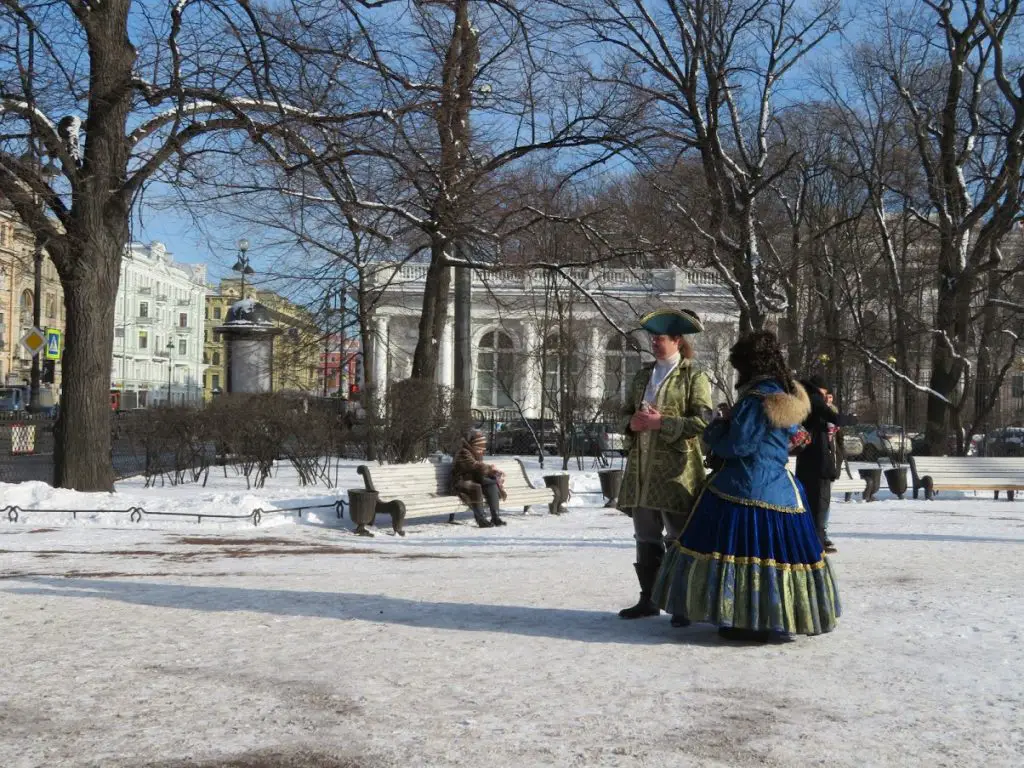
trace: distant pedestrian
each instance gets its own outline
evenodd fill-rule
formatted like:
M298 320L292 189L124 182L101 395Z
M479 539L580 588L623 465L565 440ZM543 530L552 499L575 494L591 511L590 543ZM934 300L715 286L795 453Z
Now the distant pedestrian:
M483 461L486 445L486 436L478 430L471 430L464 438L455 455L451 479L452 491L458 495L462 501L471 507L478 526L482 528L507 525L500 515L500 502L506 498L504 487L504 473L492 465ZM484 503L485 499L490 511L490 519L484 514Z
M810 437L810 442L798 453L796 463L796 475L804 488L819 537L826 552L833 553L837 551L827 532L831 500L832 483L840 477L841 467L838 427L849 423L849 419L840 415L836 408L830 404L829 385L820 375L814 375L802 383L809 396L811 410L803 425Z
M628 619L659 615L660 611L652 600L653 584L664 555L664 536L676 538L705 479L699 436L710 419L713 410L708 377L692 362L694 351L684 336L704 330L696 314L685 310L660 310L641 317L640 326L649 333L655 362L642 367L633 379L621 412L623 430L627 440L628 457L618 501L618 507L632 517L636 544L635 570L640 586L640 598L636 604L620 611L618 616Z

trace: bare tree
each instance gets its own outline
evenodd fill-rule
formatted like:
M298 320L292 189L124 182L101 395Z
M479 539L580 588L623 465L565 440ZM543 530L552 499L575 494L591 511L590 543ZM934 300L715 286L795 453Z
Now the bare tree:
M591 90L575 74L579 65L571 45L558 45L544 17L544 3L471 2L454 0L408 4L403 0L385 0L374 3L344 3L361 35L352 47L293 45L295 53L348 63L379 85L382 100L393 116L386 129L369 136L355 152L333 150L348 147L325 131L306 147L291 147L300 156L293 165L315 164L317 180L327 189L336 186L347 190L353 208L387 214L385 230L397 258L427 257L428 270L412 371L413 377L432 379L436 373L438 347L447 315L451 267L476 262L498 266L504 239L544 214L528 204L510 208L504 190L510 173L533 156L574 153L560 173L563 178L615 151L600 147L610 134L622 128L624 107L613 94ZM353 167L370 157L376 163L372 185L356 178ZM307 12L308 23L323 26L323 17Z
M1002 269L1001 242L1017 223L1022 203L1021 169L1024 158L1024 99L1020 67L1010 52L1020 44L1018 0L961 2L950 0L921 0L880 8L881 25L871 61L872 70L891 84L903 107L902 117L913 142L916 159L926 179L924 194L914 209L921 222L929 228L936 247L938 275L936 282L926 435L931 449L938 452L945 443L950 416L957 414L956 393L970 371L973 297L990 272Z
M693 0L668 2L592 0L564 4L569 21L588 29L605 54L606 66L594 77L597 82L631 90L644 105L646 116L632 142L637 161L699 240L708 261L726 281L739 308L741 329L762 328L770 312L783 310L787 297L773 285L784 275L764 252L760 207L766 191L792 158L777 145L775 128L781 83L810 52L839 29L837 1L825 0L810 7L796 0L746 0L728 3L717 0ZM700 184L687 170L699 169Z
M44 242L62 280L67 312L67 345L64 357L62 416L56 448L56 480L59 485L85 490L111 490L113 482L110 454L108 383L114 331L114 305L133 204L148 183L170 169L203 168L203 150L217 153L209 138L230 133L263 145L290 120L306 116L286 104L271 76L271 56L261 32L260 13L247 3L181 1L166 7L137 0L35 4L10 0L0 12L0 164L0 191L39 240ZM55 179L48 178L46 169L60 171ZM352 114L334 117L340 123Z

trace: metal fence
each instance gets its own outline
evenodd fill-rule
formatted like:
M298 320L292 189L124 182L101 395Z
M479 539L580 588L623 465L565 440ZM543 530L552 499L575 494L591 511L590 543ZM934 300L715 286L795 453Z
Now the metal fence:
M0 414L0 482L15 483L29 481L39 481L53 484L54 478L54 419L40 414ZM113 415L111 423L111 457L116 480L142 473L146 465L145 452L131 442L126 433L127 416L123 415Z

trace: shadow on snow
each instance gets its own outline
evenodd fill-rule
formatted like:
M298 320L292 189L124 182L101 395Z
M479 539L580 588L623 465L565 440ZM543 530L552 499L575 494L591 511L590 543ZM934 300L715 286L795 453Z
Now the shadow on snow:
M18 581L36 583L38 587L12 587L2 590L10 594L113 600L133 605L211 612L247 611L278 616L362 621L411 627L474 632L497 632L591 643L621 643L649 645L676 642L706 645L719 644L715 627L701 625L685 629L673 629L667 618L630 621L621 620L612 612L561 608L426 601L371 594L198 586L76 578L27 577Z

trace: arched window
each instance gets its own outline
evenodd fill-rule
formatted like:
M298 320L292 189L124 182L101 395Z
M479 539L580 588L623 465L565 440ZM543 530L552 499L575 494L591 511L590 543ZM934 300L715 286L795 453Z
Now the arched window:
M34 305L33 294L32 290L26 289L21 293L20 308L23 315L32 316Z
M507 408L512 406L514 393L514 345L510 337L500 330L485 333L478 346L476 370L476 406L483 407Z
M214 351L212 354L212 365L219 366L221 362L221 356L219 351Z
M605 352L604 396L606 400L624 401L630 384L634 376L641 366L642 362L640 355L629 344L625 344L622 335L614 334L607 342Z

